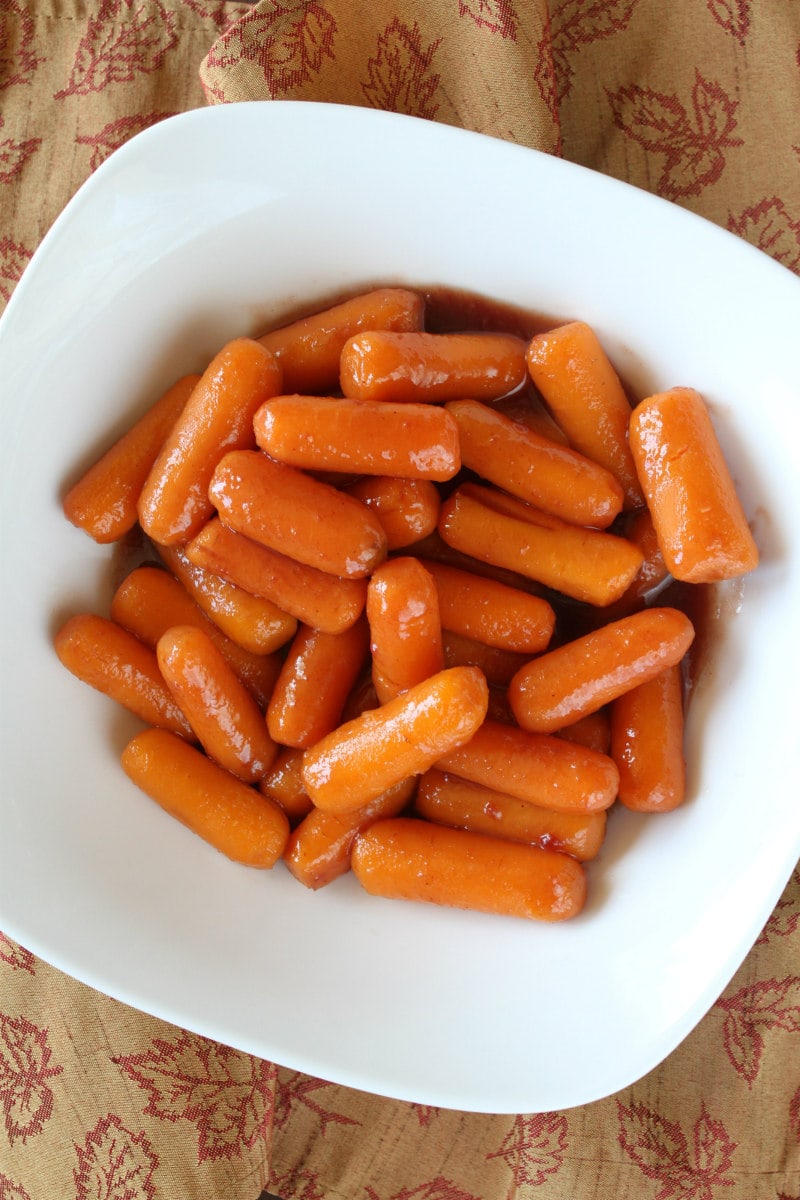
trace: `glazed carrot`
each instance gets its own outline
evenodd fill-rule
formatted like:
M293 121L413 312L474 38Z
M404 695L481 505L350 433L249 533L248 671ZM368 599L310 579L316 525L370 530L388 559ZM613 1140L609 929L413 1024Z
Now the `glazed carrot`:
M529 654L540 653L549 644L555 625L555 614L551 605L543 599L504 584L449 565L429 560L421 560L436 583L442 627L447 630L498 648Z
M281 857L289 832L288 820L279 807L208 758L200 751L164 730L149 729L134 737L125 748L121 758L123 769L132 781L172 816L233 861L252 867L268 869Z
M174 545L184 543L195 534L212 513L208 485L215 466L226 449L254 446L252 422L255 411L266 399L281 390L281 372L274 357L253 339L239 338L227 344L210 363L164 443L143 487L138 504L139 520L146 534L159 545Z
M207 616L233 641L252 654L270 654L284 645L293 637L297 627L297 620L266 599L254 596L214 574L190 562L182 547L160 547L161 558Z
M62 625L55 636L55 650L61 662L76 677L120 704L150 725L167 729L190 739L194 736L189 723L168 689L159 669L155 652L127 631L106 618L95 614L86 613L73 616Z
M206 615L176 578L163 567L144 565L133 570L117 588L111 600L109 612L111 619L132 633L152 649L168 628L178 625L194 625L208 635L261 706L266 707L280 670L281 661L277 654L253 654L231 640Z
M415 479L403 479L380 475L363 477L346 488L347 493L359 500L374 511L386 535L389 552L408 547L428 536L436 529L440 506L440 494L434 483L429 480Z
M634 578L642 563L643 555L631 542L604 531L581 528L527 507L512 516L492 499L491 490L465 483L441 504L439 535L454 549L535 580L549 588L598 607L604 607L619 599Z
M609 715L607 709L603 709L588 714L579 720L556 731L556 735L568 741L590 748L607 755L611 754L611 737Z
M642 812L667 812L677 808L685 799L685 763L683 750L684 726L682 673L679 665L675 665L621 696L611 704L611 752L620 772L619 801L627 808Z
M360 578L367 577L386 555L386 537L376 515L357 500L295 468L274 461L261 451L233 451L223 457L213 474L209 494L224 523L236 531L301 562L339 577Z
M321 311L301 318L262 335L258 339L277 359L283 371L284 388L288 391L324 393L338 386L340 355L346 341L361 330L388 329L402 331L413 331L423 328L425 304L422 295L408 289L385 287L354 296Z
M514 797L433 768L420 777L414 808L419 816L437 823L516 841L547 847L569 854L581 861L588 861L596 857L604 841L607 819L605 811L589 813L559 812L523 801Z
M349 813L339 814L312 809L291 834L284 853L284 860L292 875L313 891L329 884L349 870L351 853L356 837L377 820L398 815L406 807L415 789L417 779L411 778L400 782L363 807Z
M268 733L262 713L254 699L206 633L194 625L170 627L160 638L156 648L159 667L166 683L189 722L198 740L208 755L232 774L247 783L255 782L265 774L277 755L277 747Z
M63 500L63 510L69 521L86 532L97 542L103 544L115 541L131 530L138 520L138 501L146 479L167 436L183 410L200 376L187 374L170 387L127 432L110 447L69 490Z
M529 661L530 655L517 652L494 646L443 628L442 633L442 645L445 665L449 667L461 665L477 666L486 677L489 684L496 687L506 688L513 677L522 666Z
M304 748L313 744L336 727L349 694L368 656L369 636L366 620L362 618L346 630L337 634L329 634L301 625L290 647L267 709L267 727L275 741L287 746Z
M396 332L368 331L352 337L342 349L340 365L340 386L344 395L360 400L406 402L439 402L467 396L488 400L500 397L522 386L526 378L525 343L514 335L499 333L468 333Z
M695 389L681 387L646 398L634 409L630 424L631 448L667 568L675 578L692 583L711 583L749 573L758 565L759 554L704 399Z
M340 632L354 624L365 608L367 583L365 579L345 579L323 572L269 548L233 530L214 516L185 547L185 554L190 562L223 578L253 595L267 599L296 620L329 633Z
M488 688L482 673L474 668L464 667L444 670L377 709L366 711L329 734L305 752L303 770L306 789L317 807L327 811L346 812L359 808L402 780L422 773L444 754L470 738L483 720L488 704Z
M631 407L619 377L604 350L594 329L583 321L574 321L535 335L529 344L526 357L530 375L556 421L564 431L575 449L611 472L623 486L626 508L636 508L644 503L628 440L628 431Z
M653 607L620 619L545 653L520 670L509 686L509 701L518 722L525 729L542 733L552 732L576 721L682 660L694 639L694 629L688 617L676 608Z
M540 509L575 525L606 528L621 511L623 500L622 487L609 471L567 446L548 440L508 418L490 406L469 399L449 402L445 408L455 419L459 432L462 463L484 479Z
M648 508L643 508L634 515L628 524L625 533L626 539L638 547L644 556L644 560L638 573L621 599L621 603L631 605L649 596L663 583L667 580L669 574L660 548L651 513Z
M562 920L578 915L586 900L586 879L584 867L571 855L411 818L398 817L377 822L356 838L351 858L353 873L367 892L384 898L413 900L495 914L550 921Z
M292 747L283 747L267 773L258 783L259 790L283 809L292 825L303 819L313 809L313 804L304 787L302 776L302 767L303 751Z
M372 677L378 699L382 704L442 670L444 662L437 590L432 576L416 558L403 556L389 560L377 568L369 581L366 606L372 657Z
M606 810L615 800L618 784L618 771L611 758L595 751L563 740L486 719L470 741L439 757L435 765L438 769L516 797L521 800L558 811L588 813Z

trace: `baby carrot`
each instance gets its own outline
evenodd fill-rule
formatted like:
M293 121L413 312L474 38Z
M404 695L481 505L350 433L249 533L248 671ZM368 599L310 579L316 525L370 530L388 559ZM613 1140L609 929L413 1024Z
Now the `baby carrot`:
M166 683L189 722L198 740L208 755L232 774L247 783L255 782L265 774L277 755L277 747L268 733L261 710L207 634L195 626L186 625L169 628L159 640L156 650L159 667Z
M361 578L367 577L386 555L386 537L376 515L357 500L295 468L272 460L260 450L230 452L223 457L213 474L209 494L223 522L241 534L317 569L340 577Z
M629 615L551 650L522 667L509 686L509 702L519 724L525 729L542 733L550 733L576 721L682 660L694 638L694 629L688 617L676 608L654 607Z
M362 619L341 633L330 634L301 625L290 647L267 709L267 726L275 741L287 746L304 748L313 744L336 727L349 694L368 656L369 638L366 620Z
M623 486L626 508L636 508L644 503L628 440L628 431L631 407L624 389L593 328L581 321L573 321L535 335L527 348L527 362L530 375L552 414L575 449L611 472Z
M631 448L668 571L677 579L692 583L711 583L748 573L758 565L759 555L705 401L695 389L680 387L646 398L634 409L630 423Z
M498 333L454 333L366 331L353 337L343 347L340 364L340 384L343 395L361 400L407 402L439 402L466 396L487 400L497 398L522 386L526 378L525 343L514 335Z
M377 709L367 711L336 729L304 752L303 776L306 788L316 806L327 811L346 812L363 806L389 788L412 775L419 775L444 754L469 740L483 720L488 706L488 687L481 672L468 666L443 670Z
M460 665L468 665L478 667L485 675L489 684L496 687L506 688L515 674L530 659L529 655L490 645L467 636L443 628L441 637L445 665L449 667Z
M392 551L405 548L427 537L436 529L440 506L440 494L434 483L429 480L417 479L403 479L379 475L363 477L345 489L347 493L356 498L374 511L386 535L388 551Z
M607 755L611 754L610 744L611 740L610 724L608 710L604 708L588 714L575 722L556 731L556 735L568 741L590 748Z
M611 704L611 752L620 772L619 801L627 808L642 812L667 812L677 808L685 799L685 763L683 751L684 726L682 673L679 665L673 665L648 681L622 695Z
M607 818L605 811L589 813L560 812L542 807L448 773L433 768L420 777L414 808L419 816L437 823L558 850L571 855L581 861L588 861L596 857L604 841Z
M586 900L586 879L584 867L574 858L560 852L410 818L398 817L376 822L356 838L351 859L354 874L366 891L380 897L420 901L489 913L549 921L564 920L579 914Z
M163 728L190 739L194 736L188 721L167 687L160 672L155 652L132 634L105 617L89 613L75 615L62 625L55 637L55 650L60 661L76 677L120 704L150 725Z
M490 406L471 399L451 401L446 407L455 420L459 431L462 463L484 479L545 512L576 525L606 528L622 509L623 493L621 485L609 471L571 448L550 440L511 420Z
M425 559L423 563L436 583L442 627L457 634L503 649L530 654L540 653L550 643L555 623L555 614L551 605L542 598L504 584L449 565Z
M416 558L403 556L388 560L375 570L368 584L366 608L372 658L372 677L378 699L382 704L443 669L444 661L437 591L433 577Z
M385 287L350 297L321 311L293 321L260 336L258 341L275 356L282 368L284 387L287 391L325 393L338 386L341 351L347 340L362 330L388 329L402 331L420 330L423 326L425 305L422 295L408 289Z
M131 530L138 520L138 501L146 479L167 436L183 410L200 376L187 374L170 387L127 432L110 447L69 490L63 500L63 509L67 518L101 545L115 541Z
M617 768L611 758L585 747L556 738L487 719L469 741L440 756L435 765L438 769L516 797L521 800L561 812L598 812L609 808L616 798L619 777Z
M149 729L134 737L122 753L122 766L129 778L167 812L222 853L237 863L263 869L271 868L282 855L289 832L289 822L279 807L208 758L200 751L166 731Z
M258 783L259 790L283 809L292 825L303 819L313 808L312 801L305 790L302 775L303 750L292 747L283 747L267 773Z
M266 399L281 390L281 372L274 357L253 339L239 338L227 344L214 358L205 371L163 445L142 489L138 505L139 519L144 531L154 542L164 545L182 544L193 536L213 512L207 489L213 470L225 450L255 445L252 424L254 412Z
M190 562L225 579L253 595L270 601L296 620L329 633L337 633L354 624L364 610L367 584L365 579L345 579L323 572L269 548L233 530L214 516L185 547L185 554Z

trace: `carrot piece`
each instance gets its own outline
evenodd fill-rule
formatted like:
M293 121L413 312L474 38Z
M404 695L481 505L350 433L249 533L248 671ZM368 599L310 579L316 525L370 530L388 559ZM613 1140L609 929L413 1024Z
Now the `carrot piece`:
M526 378L525 341L512 335L500 333L452 333L367 331L352 337L343 347L340 364L340 386L344 395L361 400L407 402L440 402L467 395L488 400L500 397L522 386Z
M407 777L420 774L446 753L470 738L483 720L488 704L488 687L481 671L468 667L458 667L440 672L375 710L369 710L338 728L305 751L303 773L306 789L317 807L327 811L346 812L362 806Z
M540 653L550 642L555 627L555 614L551 605L542 598L504 584L449 565L429 560L421 560L436 583L442 627L447 630L501 649L530 654Z
M58 630L54 642L57 655L64 666L79 679L118 703L150 725L165 728L190 740L194 736L188 721L168 689L160 672L155 652L130 633L107 618L89 612L70 617Z
M386 535L388 551L393 551L405 548L427 537L436 529L440 506L440 494L434 483L429 480L415 479L404 479L379 475L363 477L346 488L347 493L365 504L374 511Z
M415 789L416 779L412 777L395 785L364 806L349 813L336 814L313 808L290 835L283 858L291 874L308 888L316 890L329 884L349 870L352 847L358 834L364 831L377 820L398 815L406 807Z
M161 546L159 550L161 558L207 616L233 641L253 654L270 654L284 645L293 637L297 627L296 619L284 612L269 600L254 596L214 574L190 562L182 548Z
M605 708L588 714L579 720L556 731L555 735L564 739L595 750L606 755L611 755L611 737L609 713Z
M330 574L348 578L366 578L386 555L386 537L376 515L357 500L291 466L274 461L261 451L231 451L221 459L212 477L209 493L224 523L235 530L270 548Z
M408 289L385 287L354 296L314 314L308 315L261 335L258 340L276 357L282 369L285 390L323 394L338 386L340 355L346 341L361 330L388 329L402 331L420 330L423 326L425 304L422 295Z
M633 411L630 424L631 448L668 571L677 579L692 583L710 583L746 574L758 566L759 554L703 397L692 388L680 387L644 399Z
M143 487L138 504L139 520L146 534L157 544L172 545L184 543L196 533L213 512L208 495L208 485L215 466L226 449L254 446L253 416L258 406L281 389L281 372L274 357L253 339L238 338L224 346L208 366L163 445Z
M195 602L180 582L167 570L159 566L144 565L133 570L119 585L112 598L109 611L111 619L132 633L154 650L160 637L173 625L194 625L208 635L260 705L265 708L272 693L282 663L277 654L253 654L234 642L216 626Z
M476 639L442 628L442 645L445 666L468 665L478 667L485 675L489 684L495 687L506 688L515 674L530 659L529 655L495 646L491 646Z
M289 832L288 820L280 808L196 749L166 731L149 729L134 737L122 753L122 766L129 778L167 812L219 851L237 863L263 869L271 868L282 855Z
M368 893L386 898L412 900L489 913L554 922L576 916L584 906L587 891L585 868L574 858L560 852L410 818L398 817L376 822L356 838L351 859L354 875Z
M685 761L683 751L684 725L682 672L678 664L663 671L647 682L625 693L611 704L611 752L620 772L619 801L627 808L642 812L666 812L676 809L685 799Z
M487 405L471 399L448 402L446 409L454 417L459 431L462 463L484 479L540 509L575 525L606 528L622 510L623 488L610 472L571 448L542 437Z
M214 516L185 547L186 558L193 564L220 576L251 594L269 600L298 621L328 633L339 633L355 623L365 608L367 584L365 579L345 579L323 572L269 548L228 527Z
M305 789L302 777L303 750L292 747L285 747L280 750L278 755L268 772L258 783L259 790L283 809L292 825L303 819L313 808L313 804Z
M265 774L277 755L277 747L270 736L258 705L206 633L195 626L186 625L169 628L159 640L156 650L159 667L166 683L189 722L198 740L208 755L231 773L247 783L255 782Z
M67 492L63 500L63 510L68 520L101 544L113 543L132 529L138 520L138 503L141 491L166 438L185 406L200 376L189 374L178 380L97 460Z
M362 619L341 633L329 634L301 625L290 647L267 709L267 726L275 741L287 746L305 748L318 741L336 727L349 694L368 656L369 637L366 619Z
M518 573L573 598L602 608L618 600L633 580L643 561L641 551L626 540L604 531L580 528L516 502L517 516L502 510L510 496L501 504L495 503L490 489L464 484L442 503L438 533L451 547L475 558Z
M668 607L653 607L624 617L545 653L522 668L509 685L509 702L519 724L525 729L542 733L552 732L576 721L682 660L694 638L694 629L688 617L679 610Z
M498 790L530 803L561 812L598 812L609 808L616 798L618 783L618 770L611 758L588 748L559 739L487 719L469 741L437 759L436 769L457 775L474 783Z
M552 848L571 855L581 861L589 861L598 855L605 836L607 818L606 811L589 813L560 812L542 807L448 773L432 768L420 778L415 801L415 811L423 818L437 823L516 841Z
M575 449L611 472L623 487L626 508L636 508L644 503L628 440L628 431L631 407L623 386L594 329L583 321L574 321L535 335L529 344L526 357L530 375L556 421L564 431Z
M432 576L415 557L398 557L381 564L372 575L368 587L366 607L372 657L372 677L378 699L383 704L443 669L444 662L437 590Z

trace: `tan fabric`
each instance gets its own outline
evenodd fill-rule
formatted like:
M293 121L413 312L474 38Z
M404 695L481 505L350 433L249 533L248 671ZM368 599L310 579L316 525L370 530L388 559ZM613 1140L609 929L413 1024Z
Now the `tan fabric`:
M260 98L318 99L397 109L537 146L651 189L716 221L758 245L793 270L800 270L800 3L788 0L458 0L357 3L333 0L263 0L253 7L213 0L0 0L0 297L7 300L49 223L104 156L137 130L171 113L213 102ZM501 1197L595 1200L639 1196L656 1200L797 1200L800 1190L800 876L796 874L744 965L706 1018L662 1066L623 1093L584 1108L538 1115L474 1116L383 1100L277 1068L127 1009L65 977L0 934L0 1200L102 1197L255 1200L262 1185L295 1200L491 1200Z

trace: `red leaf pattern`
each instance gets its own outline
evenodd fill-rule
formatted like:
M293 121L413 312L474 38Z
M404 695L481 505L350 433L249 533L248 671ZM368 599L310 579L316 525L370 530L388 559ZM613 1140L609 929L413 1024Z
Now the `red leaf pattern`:
M271 1192L279 1196L289 1196L294 1200L325 1200L330 1194L326 1188L320 1185L317 1171L302 1170L291 1170L283 1174L270 1175L268 1186Z
M750 0L707 0L709 10L714 18L723 29L734 37L740 45L744 46L750 27Z
M32 255L31 251L7 237L0 237L0 295L5 301L9 300L12 293Z
M44 59L36 54L33 49L34 35L34 25L31 11L19 0L0 0L0 90L16 84L26 84L30 82L37 67Z
M174 1041L155 1039L147 1052L112 1059L150 1096L144 1112L171 1122L186 1120L197 1126L199 1161L238 1158L258 1141L268 1136L272 1121L275 1068L269 1063L193 1034L181 1032Z
M102 0L98 13L88 18L86 31L77 50L68 85L54 96L58 99L71 95L84 95L101 91L109 85L130 82L137 74L158 71L166 55L177 43L176 14L167 10L161 0Z
M14 942L0 931L0 961L4 962L13 968L28 971L31 975L35 975L35 958L31 952Z
M20 1185L16 1184L6 1175L0 1172L0 1200L32 1200L28 1192Z
M571 90L574 73L572 57L580 47L610 37L626 28L640 0L561 0L561 2L550 6L550 38L558 85L559 99L563 101Z
M24 1144L27 1138L40 1133L45 1123L52 1114L55 1097L46 1080L61 1073L63 1067L50 1065L51 1056L47 1030L39 1028L22 1016L16 1018L0 1013L0 1103L9 1140L12 1144L18 1139Z
M375 108L431 119L435 117L439 107L434 98L440 83L440 76L432 72L432 63L441 38L424 48L421 33L416 21L411 27L395 17L378 37L376 54L368 60L368 81L362 84L362 91L368 105Z
M211 66L224 68L243 60L255 61L260 65L271 96L282 94L309 82L320 70L326 58L334 60L333 44L337 28L336 21L327 8L313 0L270 0L270 3L247 15L229 30L212 49L207 60Z
M790 1100L789 1109L789 1126L793 1132L796 1140L800 1146L800 1086Z
M294 1106L301 1104L316 1115L320 1122L321 1133L324 1137L329 1125L359 1125L358 1121L320 1103L319 1094L337 1090L332 1085L319 1079L296 1072L287 1072L283 1071L278 1074L274 1110L274 1129L284 1129L288 1125Z
M430 1124L434 1117L439 1115L441 1111L440 1107L414 1103L410 1106L415 1111L420 1127L426 1127Z
M404 1188L397 1192L392 1193L386 1200L481 1200L470 1193L466 1192L451 1181L442 1176L437 1176L415 1188ZM367 1186L366 1193L369 1200L384 1200L372 1187Z
M228 0L179 0L184 6L201 17L211 19L221 32L250 11L247 3L236 4L232 3Z
M0 182L10 182L22 169L26 161L36 150L41 143L40 137L17 142L12 139L6 139L0 142ZM0 944L2 941L2 934L0 934Z
M731 215L728 220L728 228L769 254L791 270L800 273L800 220L793 220L781 199L774 195L745 210L736 217ZM773 936L785 936L797 929L800 918L800 910L795 903L784 894L759 938L759 942L767 941Z
M789 1032L800 1032L800 977L790 977L783 980L761 980L717 1001L717 1007L725 1012L723 1035L725 1050L737 1073L751 1086L758 1073L764 1046L764 1032L770 1030L783 1030Z
M108 123L95 134L78 136L75 140L77 144L83 144L92 147L92 154L90 158L89 167L92 172L114 151L133 136L145 129L174 114L163 112L124 117Z
M76 1145L77 1167L74 1172L75 1200L152 1200L156 1195L153 1174L160 1161L143 1132L133 1133L125 1127L117 1115L109 1114L99 1120L93 1130L88 1133L83 1146Z
M549 1175L555 1174L561 1167L568 1144L568 1124L565 1116L559 1112L517 1116L498 1150L488 1154L486 1159L503 1158L511 1171L515 1188L541 1186Z
M619 1144L646 1177L661 1184L654 1200L713 1200L717 1187L733 1185L734 1181L725 1176L731 1165L736 1144L728 1135L724 1123L711 1119L704 1106L692 1132L692 1149L679 1122L671 1121L658 1112L642 1104L625 1105L618 1100L617 1107L620 1130L618 1137Z
M553 125L558 132L558 144L554 149L556 153L561 154L561 130L559 118L559 80L553 55L549 19L537 48L536 63L534 70L534 80L542 100L552 119Z
M480 27L490 32L515 41L519 22L518 14L509 0L458 0L458 16L470 18Z

